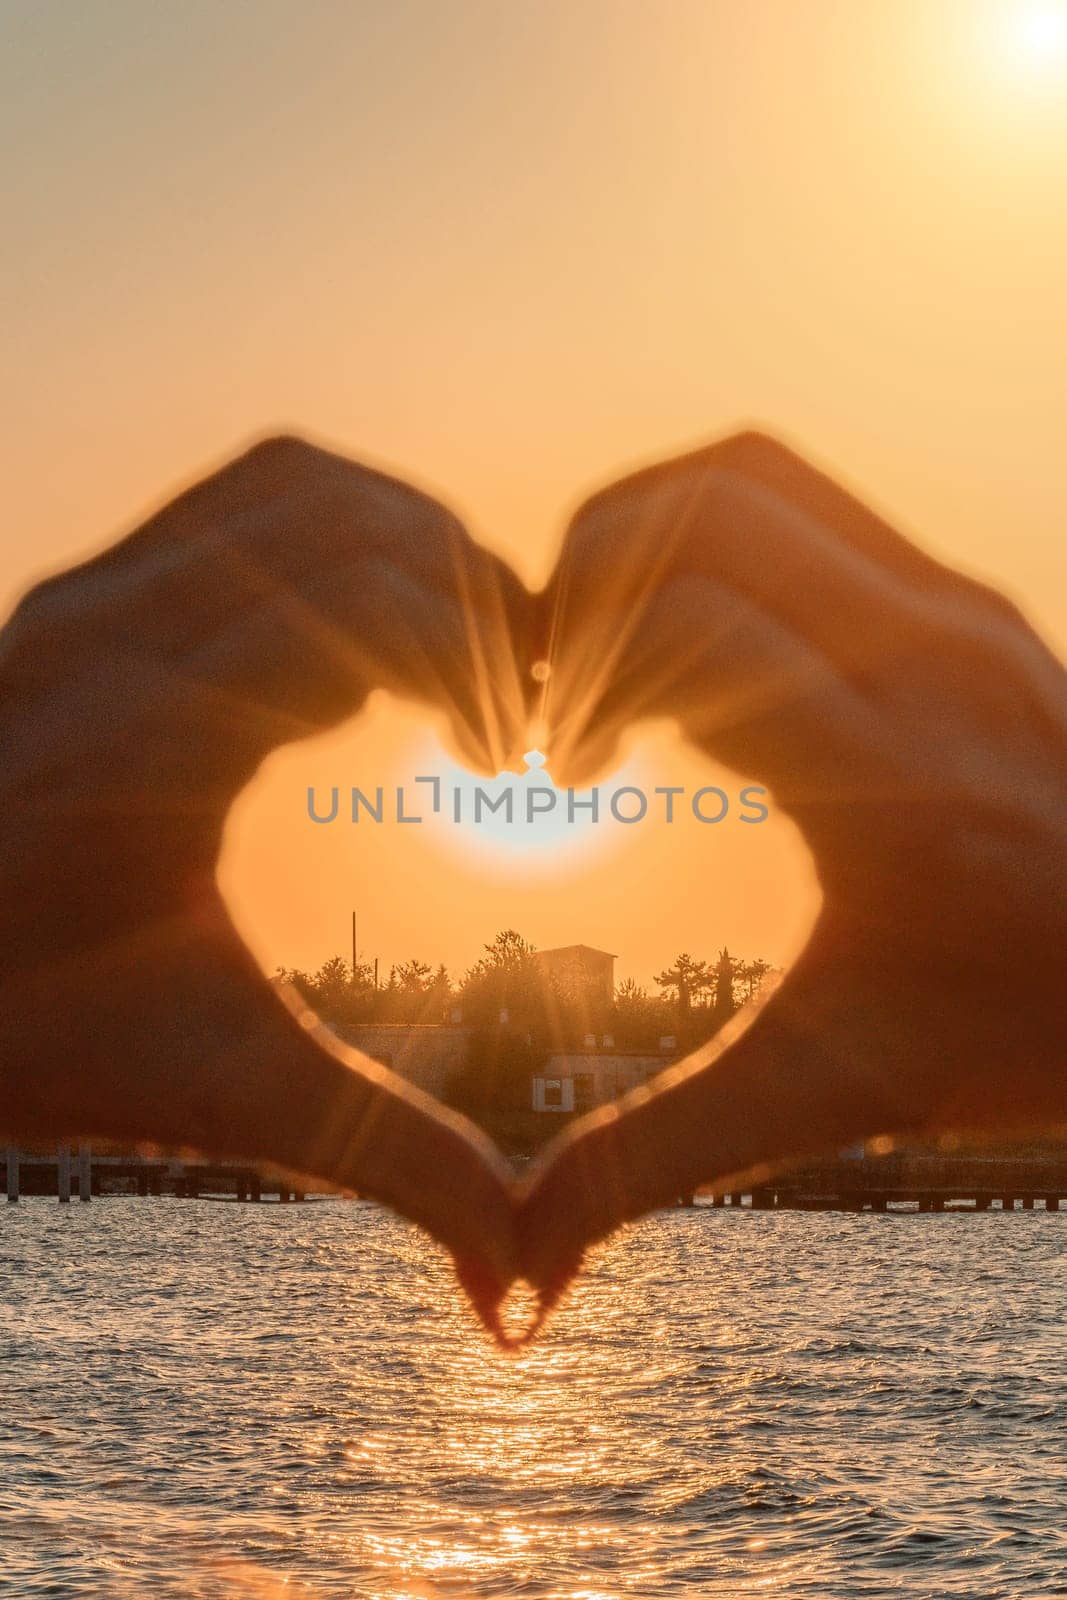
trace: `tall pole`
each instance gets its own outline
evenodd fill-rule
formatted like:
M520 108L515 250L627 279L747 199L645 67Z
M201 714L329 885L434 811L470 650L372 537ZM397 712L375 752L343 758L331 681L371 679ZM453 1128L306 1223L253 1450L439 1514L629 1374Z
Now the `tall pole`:
M351 917L352 970L352 981L355 985L357 974L357 934L356 913L353 909Z

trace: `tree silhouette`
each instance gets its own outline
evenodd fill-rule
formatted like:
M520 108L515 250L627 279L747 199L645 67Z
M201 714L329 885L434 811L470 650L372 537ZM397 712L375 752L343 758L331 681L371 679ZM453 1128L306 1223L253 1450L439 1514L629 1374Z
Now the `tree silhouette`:
M609 1026L618 1049L657 1050L660 1037L672 1031L675 1025L672 1015L672 1002L664 996L650 996L647 990L634 979L627 979L616 987L613 1011Z
M655 981L663 990L675 992L678 1015L683 1018L688 1017L693 1002L709 991L713 980L707 962L695 960L685 952L676 957L674 965L655 977Z
M734 986L739 963L731 957L727 948L722 947L713 973L714 991L713 1014L716 1027L722 1026L739 1009Z
M751 961L737 963L737 976L741 983L744 1001L752 1000L759 991L767 975L775 970L769 962L757 957Z
M491 943L484 946L484 954L467 973L460 988L465 1020L478 1025L497 1025L505 1011L510 1025L530 1031L540 1028L545 1012L545 993L540 973L533 959L535 948L513 928L499 932Z
M454 998L453 986L445 965L441 963L427 983L426 992L443 1014L449 1009Z
M495 1093L517 1108L528 1096L528 1073L552 1051L578 1048L587 1033L612 1034L616 1051L657 1051L663 1034L677 1034L679 1050L691 1048L724 1024L740 1004L754 996L772 966L761 958L743 962L722 949L715 965L683 952L655 981L662 993L652 994L633 978L618 985L611 1004L591 1012L585 996L571 992L539 966L534 946L511 927L497 934L459 984L454 985L445 966L410 958L392 965L386 983L375 988L371 966L360 962L355 969L340 955L327 960L315 973L281 968L276 976L291 983L321 1017L343 1033L367 1023L445 1024L458 1005L464 1026L472 1029L469 1104L489 1105Z
M469 981L472 976L491 972L524 970L535 952L535 947L512 928L498 933L492 942L483 946L484 954L467 975Z
M426 992L433 984L432 969L429 964L415 959L410 959L391 968L390 981L395 977L396 984L403 993L420 995Z
M350 963L340 956L329 958L313 975L299 969L277 969L276 979L290 983L325 1021L346 1025L369 1019L372 1012L374 989L371 967L360 962L354 971Z

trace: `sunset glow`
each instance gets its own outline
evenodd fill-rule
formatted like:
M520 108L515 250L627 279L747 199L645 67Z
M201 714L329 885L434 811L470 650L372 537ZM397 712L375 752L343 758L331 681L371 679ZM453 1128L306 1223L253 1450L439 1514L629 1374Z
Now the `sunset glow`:
M1062 957L1067 945L1067 470L1067 0L88 0L7 0L0 65L6 455L0 542L0 1369L4 1374L0 1589L14 1600L726 1600L1066 1598L1067 1124Z
M1067 638L1059 553L1064 522L1062 285L1067 273L1064 5L1055 0L919 8L906 28L896 3L723 6L685 0L668 8L626 7L605 32L601 8L546 7L536 28L508 9L379 11L372 29L343 7L314 10L277 31L277 49L249 49L243 13L154 30L138 6L123 7L128 26L98 29L88 9L34 12L10 37L4 115L10 257L21 306L6 351L20 397L10 420L7 531L0 535L9 602L35 577L103 544L168 493L265 431L293 428L408 478L443 498L532 585L548 577L568 519L586 495L622 472L758 420L840 475L939 557L1004 586L1054 641ZM620 971L646 976L662 958L670 905L679 946L700 944L712 906L717 936L785 960L815 912L809 864L789 825L706 837L692 858L665 829L567 855L570 883L523 873L523 902L505 908L499 859L487 881L471 855L418 842L390 853L367 832L341 845L303 819L307 784L390 780L428 728L418 711L373 700L356 722L272 758L231 819L222 875L241 927L264 962L316 964L344 947L352 901L366 906L367 947L388 959L469 960L498 926L521 922L536 943L582 938L621 952ZM727 782L665 725L633 733L668 783ZM582 680L554 667L543 691L576 715L620 643L603 639ZM487 680L483 645L480 700L498 770L513 760ZM454 764L484 770L451 730L441 736ZM550 749L549 768L563 782L566 749ZM630 758L606 752L608 773Z

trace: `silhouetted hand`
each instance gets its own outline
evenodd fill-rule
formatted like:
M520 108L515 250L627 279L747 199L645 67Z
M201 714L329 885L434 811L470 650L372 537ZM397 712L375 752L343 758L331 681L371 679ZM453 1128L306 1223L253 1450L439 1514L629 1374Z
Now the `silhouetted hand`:
M1067 937L1067 704L1063 670L1006 600L927 557L834 484L771 439L745 435L626 479L593 498L576 516L546 599L552 666L544 712L556 782L585 780L602 767L623 728L637 717L673 715L698 747L766 784L810 844L823 890L823 909L803 957L753 1018L746 1017L648 1089L582 1120L552 1145L531 1178L519 1222L524 1273L552 1299L590 1245L623 1222L695 1188L876 1135L1026 1128L1067 1122L1067 1019L1062 968Z
M553 619L547 722L556 777L575 782L602 765L623 727L637 717L673 713L696 744L765 782L812 845L825 907L804 957L748 1027L719 1038L656 1086L577 1124L535 1172L517 1211L503 1162L474 1128L335 1041L273 992L232 927L214 881L222 829L231 801L272 747L340 721L378 684L445 709L468 762L496 771L523 735L530 597L441 507L407 487L293 440L266 443L195 488L111 551L32 592L0 638L3 829L1 837L0 1126L10 1137L52 1140L79 1134L155 1142L284 1166L378 1198L424 1226L451 1250L483 1318L499 1332L495 1305L519 1269L551 1300L589 1246L619 1224L693 1187L877 1134L1046 1125L1066 1120L1059 965L1067 924L1063 896L1067 767L1063 672L1003 599L936 564L780 446L750 435L628 480L599 496L576 518L546 604Z
M48 1141L77 1135L195 1147L203 1152L280 1165L381 1200L431 1231L459 1259L466 1282L488 1303L512 1278L512 1216L505 1164L477 1130L318 1028L309 1012L285 1005L237 936L218 891L214 869L230 803L271 749L349 716L377 684L444 709L469 762L495 772L521 731L523 712L512 639L527 596L503 565L474 545L449 513L416 490L293 439L265 442L176 500L125 541L29 593L0 637L0 797L0 945L0 1129L11 1138Z

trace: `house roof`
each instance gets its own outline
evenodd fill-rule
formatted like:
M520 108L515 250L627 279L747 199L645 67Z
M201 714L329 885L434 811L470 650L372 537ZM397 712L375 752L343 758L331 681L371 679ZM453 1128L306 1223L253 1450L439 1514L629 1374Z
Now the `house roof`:
M581 952L606 957L613 960L618 958L617 953L608 952L580 943L546 949L535 952L535 956L548 956L572 954Z

